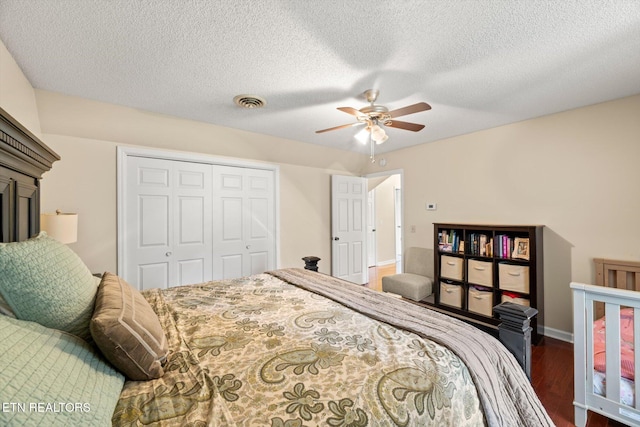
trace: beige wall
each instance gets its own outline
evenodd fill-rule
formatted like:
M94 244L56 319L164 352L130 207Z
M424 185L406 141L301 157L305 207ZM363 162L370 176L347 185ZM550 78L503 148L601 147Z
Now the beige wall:
M62 157L44 177L41 183L41 212L53 212L57 209L67 212L78 212L78 241L69 245L83 260L92 272L99 273L106 271L117 273L116 264L116 143L57 135L43 134L46 143Z
M200 153L228 157L257 160L270 163L291 164L338 171L359 171L366 166L366 155L239 130L150 112L41 90L35 90L41 126L44 133L63 135L141 146Z
M386 154L387 169L404 169L405 228L416 227L416 233L405 232L405 246L433 246L433 222L508 224L544 224L545 326L559 331L572 332L570 281L594 282L593 257L607 257L617 259L640 260L640 99L638 95L622 99L426 144ZM437 211L425 211L425 202L437 202Z
M90 267L98 271L116 268L115 154L116 146L120 144L185 151L278 164L280 168L280 267L303 266L301 258L308 255L318 255L322 260L319 264L321 272L330 273L330 174L350 174L364 167L366 156L328 148L161 115L124 107L38 90L36 94L42 127L51 145L67 161L54 169L43 183L43 210L53 210L61 204L60 197L67 199L63 209L90 210L83 221L88 227L73 247ZM92 190L67 191L68 186L78 186L77 175L92 171L92 163L99 163L102 173L91 177ZM97 204L113 202L114 207L104 211L96 209ZM102 242L102 249L90 248L96 240Z
M330 175L335 173L350 175L366 163L366 156L192 121L154 114L133 109L42 91L36 91L40 119L46 141L62 158L47 175L43 183L42 211L46 212L58 209L80 213L79 241L71 246L93 271L116 270L116 149L118 145L138 146L194 152L206 155L272 163L280 166L280 267L304 266L303 257L309 255L319 256L322 260L319 264L321 272L330 273Z
M116 143L75 137L45 134L48 143L62 158L43 181L42 210L48 212L58 208L79 213L79 242L70 245L82 258L93 272L116 271L117 242L116 203ZM285 267L300 267L304 265L302 256L313 255L321 257L320 271L330 273L330 211L328 202L330 190L330 172L346 173L344 171L332 171L310 167L282 164L280 168L280 221L281 233L280 266Z
M31 85L1 40L0 41L0 106L19 122L34 134L39 137L41 136L39 119L37 109L34 91Z

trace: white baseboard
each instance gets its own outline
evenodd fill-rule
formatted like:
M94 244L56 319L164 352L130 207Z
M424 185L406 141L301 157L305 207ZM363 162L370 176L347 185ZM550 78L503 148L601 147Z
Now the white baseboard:
M545 336L556 339L571 343L573 343L573 334L568 332L548 327L541 327L541 333Z
M380 262L377 263L376 266L384 266L394 264L396 263L396 260L394 259L390 260L388 260Z

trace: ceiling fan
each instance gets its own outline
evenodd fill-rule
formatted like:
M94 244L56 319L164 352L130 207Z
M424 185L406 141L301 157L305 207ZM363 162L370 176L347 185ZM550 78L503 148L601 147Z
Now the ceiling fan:
M366 125L372 139L378 144L382 143L388 139L384 131L379 125L417 132L421 130L426 126L419 124L402 121L395 120L396 117L407 115L431 109L430 105L424 102L414 104L390 111L385 106L374 104L379 94L378 90L371 89L364 92L365 97L370 104L360 109L356 109L351 107L338 107L339 110L355 116L358 122L338 126L316 131L316 133L321 133L361 125Z

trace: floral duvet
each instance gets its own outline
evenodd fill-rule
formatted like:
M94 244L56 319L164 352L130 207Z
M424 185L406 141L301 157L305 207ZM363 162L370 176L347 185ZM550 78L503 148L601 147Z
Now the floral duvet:
M366 316L326 297L308 291L268 274L260 274L248 278L145 291L145 296L159 316L171 347L163 378L143 382L127 381L111 421L118 426L156 425L161 426L263 426L281 427L324 426L481 426L486 424L476 386L465 364L447 347L413 333Z

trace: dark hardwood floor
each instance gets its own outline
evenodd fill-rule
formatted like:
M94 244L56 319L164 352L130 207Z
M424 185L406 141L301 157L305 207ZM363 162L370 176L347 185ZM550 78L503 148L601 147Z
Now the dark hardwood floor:
M559 427L574 426L573 391L573 344L551 338L545 336L542 345L532 347L532 384L543 405L554 422ZM608 419L595 413L589 412L587 423L588 427L614 427L624 426L624 424Z
M551 338L545 337L542 344L532 348L532 384L543 405L557 427L574 426L573 391L573 344ZM381 290L381 277L395 273L395 266L376 267L369 268L369 288ZM587 427L620 427L625 425L589 411Z

